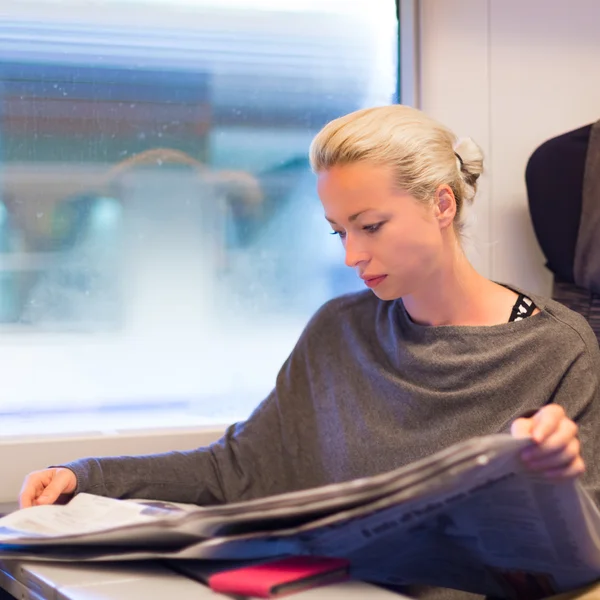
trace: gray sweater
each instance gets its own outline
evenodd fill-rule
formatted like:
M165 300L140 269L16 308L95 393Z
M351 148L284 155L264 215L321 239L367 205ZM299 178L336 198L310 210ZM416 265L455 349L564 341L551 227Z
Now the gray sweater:
M230 426L221 440L208 447L187 451L135 457L87 458L65 465L77 474L78 490L118 498L134 497L160 499L205 505L243 500L367 476L394 469L473 436L508 431L514 418L553 402L561 404L569 416L578 423L587 467L583 482L597 496L600 489L600 461L596 465L598 430L600 426L600 355L596 338L583 318L558 303L529 294L542 312L520 321L492 326L419 326L410 319L401 300L383 302L368 291L336 298L325 304L310 321L278 375L275 388L245 422Z
M231 426L219 442L196 450L138 457L88 458L65 465L77 474L78 490L117 498L138 497L202 504L238 501L372 475L405 465L472 436L508 431L513 420L550 402L559 403L579 425L586 470L583 480L598 500L600 485L600 461L595 461L600 420L600 354L594 333L582 317L556 302L530 295L541 312L521 321L492 326L420 326L411 321L401 300L381 301L368 290L329 301L312 318L277 377L276 387L245 422ZM428 595L440 597L439 591L429 590Z

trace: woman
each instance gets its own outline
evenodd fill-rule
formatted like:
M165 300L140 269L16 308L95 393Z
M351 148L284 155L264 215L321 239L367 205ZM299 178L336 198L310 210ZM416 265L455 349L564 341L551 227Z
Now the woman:
M221 440L206 448L141 457L90 458L28 475L19 498L23 507L54 502L60 495L87 492L121 498L132 497L203 504L238 501L376 474L408 463L469 437L511 430L515 436L531 436L538 445L522 457L532 469L543 470L548 477L565 478L581 476L587 463L584 481L594 493L598 488L598 469L589 458L595 454L592 431L598 421L600 358L595 337L582 317L555 302L486 280L473 269L460 247L462 208L475 196L476 182L482 170L482 153L470 139L456 145L454 134L417 110L402 106L390 106L358 111L329 123L314 139L310 152L325 216L344 245L347 263L370 290L328 301L311 320L277 378L276 387L246 422L231 426Z

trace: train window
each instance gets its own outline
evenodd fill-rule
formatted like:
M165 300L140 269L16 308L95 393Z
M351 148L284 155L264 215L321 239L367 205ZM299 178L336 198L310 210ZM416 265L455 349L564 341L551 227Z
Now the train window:
M132 427L221 423L244 418L272 387L276 373L313 311L330 297L359 288L354 273L344 266L341 252L323 218L306 155L311 138L326 121L361 107L393 102L396 89L397 25L394 0L245 0L109 0L101 1L3 0L0 48L0 360L3 370L0 411L6 434L83 430L126 423ZM20 426L4 418L21 414Z

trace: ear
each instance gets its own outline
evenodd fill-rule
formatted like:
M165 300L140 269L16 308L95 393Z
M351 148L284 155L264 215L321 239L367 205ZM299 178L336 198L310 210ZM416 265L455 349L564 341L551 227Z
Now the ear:
M456 200L452 189L447 185L440 185L435 193L434 203L434 213L439 225L442 230L452 225L453 222L456 215Z

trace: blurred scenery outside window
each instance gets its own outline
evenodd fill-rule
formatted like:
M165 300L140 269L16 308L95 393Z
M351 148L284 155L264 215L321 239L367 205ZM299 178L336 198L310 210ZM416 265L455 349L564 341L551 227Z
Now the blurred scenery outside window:
M324 219L306 154L312 137L326 121L362 107L394 102L396 87L397 25L393 0L287 0L135 0L86 1L4 0L0 9L0 359L3 371L0 407L0 434L226 423L245 418L272 388L277 372L312 313L330 297L362 288L353 271L344 266L341 246Z

